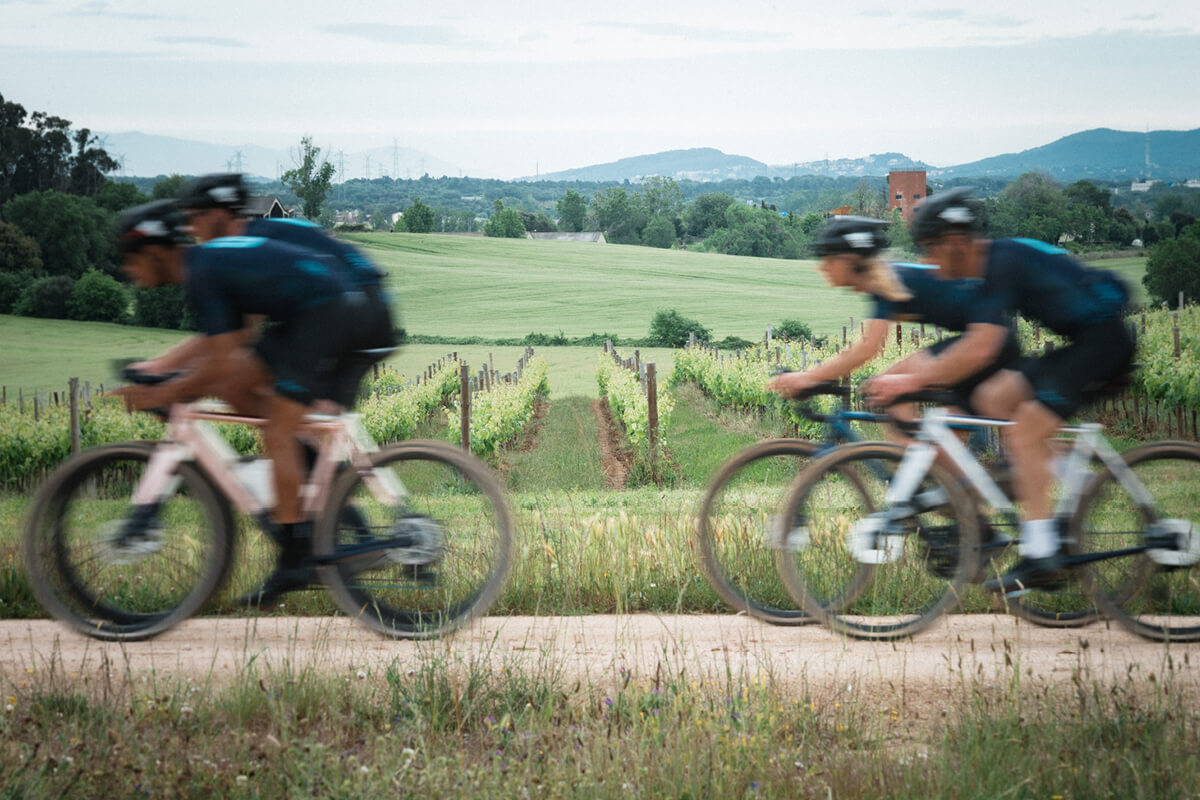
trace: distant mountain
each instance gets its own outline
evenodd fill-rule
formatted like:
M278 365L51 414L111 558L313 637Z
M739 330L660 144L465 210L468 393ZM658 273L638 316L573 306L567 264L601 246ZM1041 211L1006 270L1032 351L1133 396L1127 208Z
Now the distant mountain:
M1156 131L1141 133L1099 128L1068 135L1049 144L1017 153L1001 155L951 167L930 170L930 177L1016 177L1025 172L1040 171L1064 181L1084 179L1120 180L1151 177L1166 180L1175 180L1200 177L1200 129L1185 131Z
M865 177L872 176L885 177L890 171L917 170L931 171L932 167L924 162L916 161L900 153L891 152L853 159L847 158L817 161L799 162L793 165L775 165L768 177L790 177L794 175L816 175L832 177Z
M538 176L540 180L601 182L630 180L636 181L652 176L670 177L678 180L713 181L742 178L749 179L769 173L770 168L764 163L747 157L727 154L713 148L692 148L624 158L613 162L557 172ZM533 180L531 175L521 180Z
M283 172L296 166L293 149L273 149L250 144L232 146L133 132L110 133L98 132L106 150L122 162L124 175L143 177L175 174L192 175L238 169L251 176L274 180ZM384 174L400 178L420 178L425 172L434 177L461 175L460 167L411 148L383 146L366 150L347 152L324 152L325 157L337 168L343 169L345 180L367 177L377 178ZM317 146L326 147L324 143L316 141Z

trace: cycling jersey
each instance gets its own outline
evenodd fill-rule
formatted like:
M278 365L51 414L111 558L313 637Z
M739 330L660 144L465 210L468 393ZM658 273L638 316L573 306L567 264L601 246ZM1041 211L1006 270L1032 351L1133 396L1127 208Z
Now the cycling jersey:
M246 236L258 236L307 248L336 258L343 266L351 282L360 287L378 286L383 280L383 273L356 248L327 234L321 226L306 220L286 218L255 218L248 220L245 230Z
M914 265L894 264L895 275L912 296L908 301L892 301L878 295L872 295L875 304L870 318L898 321L916 321L929 323L953 331L965 331L968 325L977 321L988 321L981 317L977 296L981 282L973 279L944 279L937 276L936 269Z
M999 325L1009 313L1017 312L1028 319L1038 322L1055 333L1072 338L1081 331L1098 323L1122 318L1128 299L1128 291L1121 280L1112 272L1085 267L1061 249L1044 243L1026 239L1003 239L992 241L988 250L984 280L979 295L980 313Z
M188 249L186 293L201 331L210 336L241 329L244 315L264 315L274 322L289 322L316 307L339 298L351 288L340 274L334 258L317 252L261 237L240 236L220 238Z

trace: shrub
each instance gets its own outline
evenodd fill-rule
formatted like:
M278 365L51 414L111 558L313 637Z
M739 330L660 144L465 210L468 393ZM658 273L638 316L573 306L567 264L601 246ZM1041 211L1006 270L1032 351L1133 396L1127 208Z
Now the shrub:
M0 220L0 273L27 272L40 274L43 266L39 247L35 239L29 236L16 226Z
M676 236L675 226L671 220L661 215L652 219L643 230L642 239L642 245L661 248L669 248L674 244Z
M74 282L64 274L42 278L27 286L22 292L13 309L14 314L34 317L64 319L68 318L68 305L74 290Z
M13 309L21 295L22 291L35 280L34 274L30 272L0 272L0 314L6 314L13 313Z
M792 319L788 319L780 322L773 332L776 337L790 341L814 341L813 333L809 325L801 321Z
M708 341L711 337L711 331L693 319L682 316L678 311L671 309L658 311L652 320L649 335L649 340L653 345L668 347L684 347L688 342L690 333L694 333L698 341Z
M90 270L76 282L73 293L67 302L68 315L72 319L126 324L130 321L129 306L129 296L126 288L113 278L95 270Z
M188 310L182 285L170 285L146 289L137 289L134 293L134 323L138 326L189 330L194 328Z

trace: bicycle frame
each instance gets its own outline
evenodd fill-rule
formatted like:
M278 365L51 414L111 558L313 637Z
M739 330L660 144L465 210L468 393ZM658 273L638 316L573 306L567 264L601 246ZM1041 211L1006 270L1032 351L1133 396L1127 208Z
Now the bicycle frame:
M974 491L996 512L1015 521L1017 512L1014 504L982 466L964 443L953 433L953 429L1004 427L1016 424L1011 421L953 414L941 407L930 410L922 417L913 443L907 449L886 494L886 501L894 507L912 508L914 494L940 450L966 478ZM1093 474L1086 466L1094 459L1099 459L1136 501L1145 514L1153 511L1155 504L1149 492L1103 435L1102 426L1096 423L1087 423L1075 426L1063 426L1058 432L1073 436L1072 446L1066 457L1060 480L1062 489L1055 507L1055 518L1066 522L1072 518ZM1077 556L1068 559L1068 564L1075 565L1149 550L1155 542L1150 540L1136 547Z
M238 414L225 404L203 401L175 405L170 412L164 437L156 446L145 471L133 493L134 505L150 505L170 494L178 485L177 468L183 462L193 461L199 464L225 497L240 511L259 518L269 510L233 467L239 457L211 424L220 422L242 424L263 428L265 419ZM391 471L372 470L371 455L378 447L363 427L357 414L348 413L339 415L311 414L305 417L300 433L315 438L319 443L316 462L301 489L302 508L309 518L317 518L325 507L338 465L346 461L364 475L364 481L379 500L396 504L408 494Z

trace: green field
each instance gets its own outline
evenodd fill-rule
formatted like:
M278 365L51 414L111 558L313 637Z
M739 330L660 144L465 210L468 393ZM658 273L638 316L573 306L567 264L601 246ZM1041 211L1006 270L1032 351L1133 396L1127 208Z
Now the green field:
M789 318L803 319L819 334L839 330L851 316L861 317L866 303L849 292L827 288L812 262L739 257L619 245L601 245L539 240L510 240L415 234L369 234L347 237L364 248L391 276L390 285L399 300L402 324L410 333L516 338L534 332L572 336L607 333L628 337L644 337L656 310L672 308L710 328L717 339L735 334L751 340L761 337L767 325Z
M762 336L766 326L790 318L804 321L818 334L838 334L851 318L860 319L869 306L851 291L827 288L811 262L726 256L631 246L407 234L365 234L353 236L390 275L389 284L398 299L398 321L412 334L497 338L520 337L532 332L578 336L604 332L626 337L645 337L655 311L671 307L709 327L716 338L735 335L754 340ZM151 356L183 338L180 332L109 325L0 316L0 383L10 390L63 387L72 375L96 384L112 382L110 359ZM594 348L540 348L548 362L552 396L595 395ZM409 375L454 350L475 369L489 357L499 371L511 369L523 348L456 345L408 345L397 354L392 364ZM1123 273L1134 287L1140 303L1143 257L1099 260L1096 265ZM670 350L644 352L644 360L656 360L661 374L669 374Z

